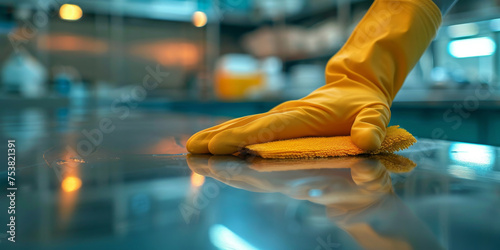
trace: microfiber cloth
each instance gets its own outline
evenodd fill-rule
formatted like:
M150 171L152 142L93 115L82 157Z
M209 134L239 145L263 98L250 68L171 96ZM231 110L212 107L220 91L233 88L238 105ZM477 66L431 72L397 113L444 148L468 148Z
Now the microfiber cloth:
M276 141L251 145L247 146L245 152L251 154L260 156L263 158L307 158L330 157L355 155L364 154L369 154L390 153L405 149L417 141L408 131L397 126L392 126L387 128L386 136L380 148L374 151L365 151L359 148L354 144L349 136L321 137L309 137L294 139Z

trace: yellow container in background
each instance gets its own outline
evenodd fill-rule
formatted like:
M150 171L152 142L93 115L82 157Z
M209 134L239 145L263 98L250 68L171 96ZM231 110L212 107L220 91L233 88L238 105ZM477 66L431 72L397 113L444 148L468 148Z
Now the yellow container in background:
M215 75L215 93L218 99L234 101L248 99L252 95L256 93L263 88L264 78L263 74L260 70L259 63L256 59L248 55L236 54L229 54L221 57L217 64Z

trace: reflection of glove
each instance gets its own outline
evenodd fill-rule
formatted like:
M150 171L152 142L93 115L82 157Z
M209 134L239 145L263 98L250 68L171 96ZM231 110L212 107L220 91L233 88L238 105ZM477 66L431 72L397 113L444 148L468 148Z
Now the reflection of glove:
M187 162L190 169L199 174L214 178L230 186L255 192L279 192L295 199L308 200L314 203L325 205L328 217L338 226L350 234L363 248L370 249L442 249L436 239L428 229L401 201L394 193L389 173L393 168L398 172L408 172L416 165L412 161L402 156L393 154L365 155L361 156L313 159L265 159L257 157L252 157L244 159L234 156L217 156L188 154ZM311 195L311 190L316 190L321 195Z
M349 196L348 200L358 200L354 203L366 203L366 200L373 200L384 194L392 192L391 180L387 170L391 171L395 169L399 172L409 172L417 165L407 158L399 155L391 154L365 155L361 156L312 159L265 159L258 157L243 158L230 155L219 156L188 154L186 160L190 169L198 174L213 178L232 186L243 189L259 192L281 192L294 198L303 199L309 199L313 202L324 204L331 204L337 202L338 193L333 190L324 190L334 194L330 196L312 197L304 197L297 193L296 184L304 185L335 186L343 186L342 191L358 195ZM366 197L361 201L361 195ZM339 181L343 178L347 181ZM308 181L297 181L303 179Z
M190 169L198 174L213 178L237 188L258 192L280 192L296 199L306 199L315 203L331 205L340 202L348 201L349 204L359 204L364 207L378 200L381 196L392 192L391 180L388 172L382 162L393 162L397 158L407 158L392 154L384 154L369 156L344 157L316 159L292 159L280 160L249 157L245 159L230 155L226 156L217 156L188 154L186 159ZM312 189L322 189L321 196L310 196L308 191ZM397 161L405 164L411 162L408 158L409 162Z
M299 100L286 102L265 113L239 118L199 132L190 138L186 148L193 153L232 154L246 145L276 140L312 136L329 136L350 135L353 142L361 149L372 150L379 148L384 138L390 118L390 104L403 83L407 75L431 41L441 21L440 11L431 0L376 0L356 28L344 46L328 63L326 69L326 85L316 90L306 97Z

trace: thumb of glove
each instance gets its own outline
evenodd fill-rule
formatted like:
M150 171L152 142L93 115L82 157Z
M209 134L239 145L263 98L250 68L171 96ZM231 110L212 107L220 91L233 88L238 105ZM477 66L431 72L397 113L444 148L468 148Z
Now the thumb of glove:
M390 120L390 111L388 107L384 105L378 104L368 107L367 107L360 111L356 117L351 129L351 138L354 144L361 149L368 151L372 151L378 149L381 145L385 137L386 133L386 129Z

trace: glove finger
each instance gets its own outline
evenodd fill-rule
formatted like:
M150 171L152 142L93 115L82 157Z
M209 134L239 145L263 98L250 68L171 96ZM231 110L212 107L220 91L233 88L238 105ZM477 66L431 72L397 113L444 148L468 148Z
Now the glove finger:
M355 120L352 126L351 133L351 138L354 144L360 148L364 150L369 151L375 150L379 148L385 138L386 133L386 129L390 120L390 111L388 107L380 104L365 108L357 115Z
M271 114L281 113L289 111L293 108L291 107L284 108L286 107L276 108L283 104L281 104L267 113L252 115L234 119L227 121L223 123L203 130L196 133L189 138L186 144L186 147L189 152L197 154L203 154L210 153L208 149L208 144L211 139L217 134L222 131L247 124L264 116Z
M263 113L265 114L260 114L242 117L225 122L221 124L198 132L191 136L186 143L186 147L189 152L196 154L203 154L210 153L208 149L208 143L214 136L222 131L246 124L263 116L267 114Z
M210 140L208 148L212 154L230 154L234 153L248 145L272 141L310 136L329 136L338 135L342 133L348 133L348 131L340 131L331 126L330 116L324 110L310 108L308 109L301 108L290 111L270 114L260 118L245 125L226 130L219 133Z

